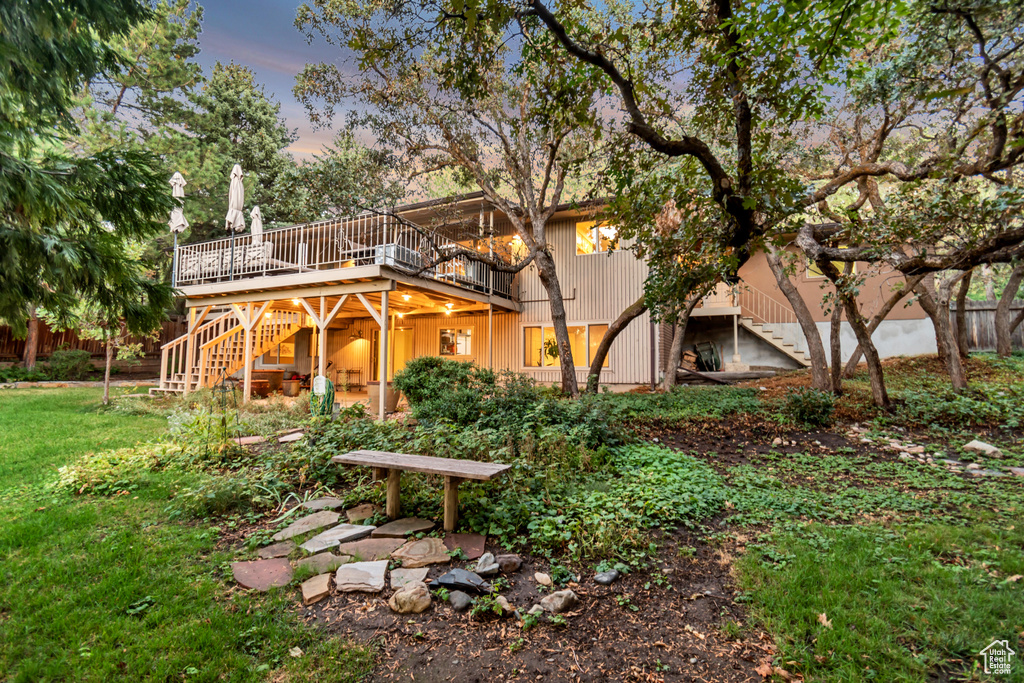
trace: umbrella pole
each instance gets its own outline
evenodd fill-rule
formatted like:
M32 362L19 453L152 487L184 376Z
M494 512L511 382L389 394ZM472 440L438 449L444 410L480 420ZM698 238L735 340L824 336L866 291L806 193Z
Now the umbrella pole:
M176 281L178 257L178 235L176 231L174 234L174 242L172 262L172 288L176 288Z
M235 245L235 237L234 232L232 232L231 239L230 261L229 272L229 280L233 280L234 255Z

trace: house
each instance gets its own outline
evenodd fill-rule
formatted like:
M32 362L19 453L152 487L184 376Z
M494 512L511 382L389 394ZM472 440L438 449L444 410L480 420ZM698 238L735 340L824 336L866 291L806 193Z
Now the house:
M160 391L184 392L215 384L228 376L242 376L247 397L254 378L293 372L326 374L338 385L357 388L378 381L383 367L389 380L413 357L433 355L474 362L483 367L521 371L544 383L560 382L558 359L544 352L553 335L547 296L533 265L513 275L462 255L440 263L439 259L459 247L484 252L510 262L525 256L523 246L507 219L476 193L403 206L391 216L368 213L181 246L176 251L176 279L189 311L189 331L164 347ZM612 321L642 293L648 267L628 250L615 248L615 230L571 206L564 206L548 224L548 236L561 284L578 379L585 384L591 357ZM722 286L703 301L687 331L688 343L714 341L734 366L793 368L807 364L798 327L761 254L741 269L742 286L732 289ZM602 383L619 389L658 381L664 336L646 312L623 332L612 347L602 374ZM876 333L883 355L934 351L934 338L920 308L897 309ZM819 305L821 279L806 270L794 276L823 327L829 324ZM887 278L871 277L864 289L868 307L888 296ZM844 329L844 349L847 354L855 347L851 333Z

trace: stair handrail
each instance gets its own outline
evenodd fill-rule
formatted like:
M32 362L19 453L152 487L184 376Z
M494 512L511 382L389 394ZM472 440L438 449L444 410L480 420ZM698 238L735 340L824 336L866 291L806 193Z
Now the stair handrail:
M242 325L237 325L205 343L200 349L199 368L199 382L197 386L205 386L208 374L207 369L211 363L216 363L230 375L245 363L245 349L238 349L236 344L230 342L246 332ZM259 356L268 351L283 338L291 335L301 327L302 313L280 309L273 309L265 314L252 331L253 337L253 356Z
M788 303L780 302L767 293L744 282L737 292L740 307L744 315L761 324L786 323L793 323L797 322L796 314Z

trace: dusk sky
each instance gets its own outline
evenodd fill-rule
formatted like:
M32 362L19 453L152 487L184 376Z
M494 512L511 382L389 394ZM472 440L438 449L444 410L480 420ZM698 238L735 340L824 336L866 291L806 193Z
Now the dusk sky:
M321 39L310 45L294 25L295 13L300 0L201 0L204 10L203 30L200 36L201 52L198 59L207 71L216 61L227 62L234 61L252 68L270 96L281 103L281 113L290 128L297 129L298 138L289 149L299 158L318 152L334 135L328 130L313 130L302 105L292 95L296 75L307 62L338 61L341 52Z

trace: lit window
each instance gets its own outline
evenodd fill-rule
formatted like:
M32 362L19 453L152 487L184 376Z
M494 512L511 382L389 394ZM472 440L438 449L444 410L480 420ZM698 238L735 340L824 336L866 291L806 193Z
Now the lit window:
M440 329L440 356L467 356L472 355L472 328L459 328L455 329Z
M523 366L529 368L560 367L560 357L553 327L529 326L524 328L524 357ZM593 358L593 353L607 332L608 324L568 326L569 341L575 367L588 367ZM608 367L607 357L602 367Z
M614 250L617 236L617 227L593 221L576 222L576 255L583 255L607 252Z
M824 274L814 262L809 259L807 261L807 278L821 278L826 276ZM834 261L832 263L835 268L841 273L843 272L846 262ZM851 273L856 273L856 265L854 262ZM839 249L845 249L850 248L846 245L840 245Z

